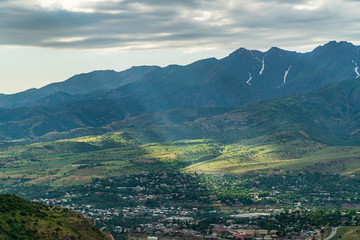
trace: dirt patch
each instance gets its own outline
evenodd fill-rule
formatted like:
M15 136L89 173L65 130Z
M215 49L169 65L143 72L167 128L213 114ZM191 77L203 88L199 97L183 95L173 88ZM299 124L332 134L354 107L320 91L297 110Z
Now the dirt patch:
M178 157L174 154L169 154L161 156L164 158L168 158L174 160L178 159L176 158Z
M7 178L16 179L21 178L25 175L19 174L15 174L17 175L0 175L1 180L2 179Z
M52 180L60 178L58 177L60 176L51 175L50 176L46 176L37 178L35 180L43 181L44 180Z
M38 175L27 175L23 177L26 179L36 179L42 176Z
M348 175L358 173L356 172L360 172L360 168L357 169L344 173Z
M166 159L164 158L169 159L176 160L177 158L178 157L174 154L164 154L162 155L149 155L144 157L147 159Z
M72 164L71 167L77 167L86 166L90 164Z
M310 138L310 136L304 131L299 131L297 132L308 138Z
M54 168L62 168L65 166L63 165L48 165L49 167Z
M350 133L350 136L353 136L354 135L360 131L360 127L359 129L357 129Z

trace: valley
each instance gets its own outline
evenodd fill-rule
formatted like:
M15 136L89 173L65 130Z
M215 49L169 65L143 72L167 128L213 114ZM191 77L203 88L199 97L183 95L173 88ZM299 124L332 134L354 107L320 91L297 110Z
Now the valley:
M156 0L0 0L0 240L292 240L360 240L360 31L360 0L227 0L192 0L178 1Z
M210 225L201 225L202 219L213 219L211 223L220 226L235 235L240 231L251 232L253 224L246 220L236 220L233 216L260 213L265 215L255 215L260 222L270 214L275 216L284 211L297 211L304 212L339 210L358 208L360 201L358 189L359 181L358 159L360 148L356 146L331 146L311 140L305 132L282 132L249 139L198 139L147 143L125 131L109 134L26 144L17 142L3 142L8 147L3 147L0 156L2 166L0 183L2 192L11 192L34 201L68 208L96 220L97 226L110 233L117 238L156 235L162 237L171 236L179 238L193 237L202 238L211 230ZM258 232L273 231L273 236L277 236L300 233L279 228L259 228ZM224 217L228 221L240 221L241 226L229 231L228 226L221 221ZM186 221L186 225L179 227L177 221ZM314 224L311 229L324 226ZM313 234L310 229L306 234Z
M116 239L146 239L152 235L167 239L207 238L226 239L266 237L270 239L297 238L323 238L329 235L332 227L345 226L339 233L344 235L355 234L360 221L359 217L360 143L360 84L357 69L359 47L347 42L330 42L307 53L296 53L273 47L266 52L241 48L222 59L204 59L185 66L172 65L165 67L150 66L134 67L121 72L99 71L77 75L65 81L15 94L0 96L0 194L12 193L31 201L77 212Z

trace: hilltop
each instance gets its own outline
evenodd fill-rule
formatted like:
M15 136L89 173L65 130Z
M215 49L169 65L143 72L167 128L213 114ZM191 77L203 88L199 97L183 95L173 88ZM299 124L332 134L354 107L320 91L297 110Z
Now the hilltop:
M0 196L0 238L4 239L69 239L100 240L111 239L91 224L83 217L79 214L71 211L65 208L47 206L43 204L33 203L11 194L4 194Z

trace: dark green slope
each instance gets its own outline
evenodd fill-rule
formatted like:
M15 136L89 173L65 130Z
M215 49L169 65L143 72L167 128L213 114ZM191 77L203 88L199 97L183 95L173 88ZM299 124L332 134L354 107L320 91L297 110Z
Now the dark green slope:
M5 239L9 240L14 239L35 239L50 239L59 240L63 239L84 240L94 240L111 239L91 224L79 214L64 208L51 207L41 204L29 202L15 195L9 194L4 194L0 196L0 239Z
M210 107L188 108L180 108L154 114L142 114L146 111L134 101L130 99L125 104L110 100L90 101L59 105L51 107L38 107L11 109L0 109L0 139L9 139L34 138L46 135L46 137L58 139L65 137L74 137L93 134L100 134L125 127L133 126L135 127L153 125L166 124L170 125L179 124L197 119L203 117L221 114L233 109L232 107ZM131 119L130 123L125 119Z
M39 107L8 109L0 109L0 138L8 138L12 139L38 137L53 132L63 132L78 128L97 127L135 115L139 114L144 110L130 102L127 104L119 104L114 101L108 100L102 100L100 101L90 101L59 105L51 107Z
M113 129L126 129L144 138L150 138L150 141L162 141L188 138L219 137L226 139L235 138L235 139L253 137L284 131L301 131L318 141L336 145L356 145L360 143L360 79L353 79L334 84L318 92L292 97L286 97L229 108L206 107L202 108L179 108L162 112L145 114L115 122L110 125ZM195 114L200 111L208 114Z
M316 140L330 144L359 144L360 124L359 108L360 96L359 78L336 83L317 92L291 97L284 97L255 103L251 103L235 107L218 107L214 106L173 108L169 110L154 112L156 108L164 108L173 106L171 102L161 98L153 102L149 98L146 104L135 98L129 96L120 100L101 100L85 101L47 107L37 107L0 110L0 139L14 139L44 136L58 138L66 136L72 137L93 134L99 134L115 130L126 129L152 141L162 141L186 138L211 137L229 137L242 138L250 136L258 136L279 131L303 131ZM70 135L57 133L70 132Z
M186 127L190 129L201 129L207 134L230 134L240 136L259 136L264 134L288 130L295 131L303 131L311 137L319 141L330 144L349 144L356 145L360 143L360 79L354 79L335 84L318 92L295 97L291 97L275 99L270 101L244 105L233 111L220 115L196 120L190 123L186 123Z

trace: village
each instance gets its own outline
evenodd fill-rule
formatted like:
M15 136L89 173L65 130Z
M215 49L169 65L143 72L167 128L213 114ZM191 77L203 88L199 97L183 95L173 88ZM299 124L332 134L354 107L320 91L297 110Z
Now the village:
M103 225L102 230L111 232L112 234L127 235L128 237L139 238L146 236L158 236L162 238L177 237L175 238L188 237L198 238L233 239L279 239L276 230L261 229L259 226L251 224L237 224L237 219L250 219L278 214L282 209L262 209L263 213L241 213L229 215L227 210L218 212L215 210L210 211L200 210L196 208L189 209L185 208L166 207L150 208L143 206L105 209L100 209L96 208L92 205L67 204L66 199L59 200L55 199L40 199L39 201L47 204L65 207L80 213L88 219L92 219L101 226ZM109 223L120 218L126 220L134 219L149 218L155 220L148 223L141 223L131 226L126 227L119 225L110 226ZM200 228L201 220L194 220L198 215L214 217L223 216L227 219L225 223L209 224L207 228ZM304 231L300 233L291 232L287 235L302 237L321 237L321 229L314 230ZM257 209L250 209L254 211Z
M283 239L289 237L299 239L321 239L330 227L342 224L358 224L360 221L358 213L351 212L349 217L347 212L336 213L333 217L336 221L329 222L321 217L321 213L314 216L313 211L318 211L316 207L310 205L313 199L330 202L335 201L342 202L357 201L357 192L343 192L341 197L328 191L322 189L297 198L293 191L283 188L280 181L276 179L277 184L270 185L271 181L261 184L264 180L260 178L233 179L222 176L211 177L194 174L157 172L143 172L138 175L125 176L121 178L98 179L91 183L69 189L62 196L54 197L49 192L45 198L33 199L35 201L57 206L61 206L78 212L92 221L103 230L109 232L120 239L124 236L135 239L145 239L149 236L155 236L160 239L187 238L201 239L205 238L224 239ZM281 180L287 183L294 181L289 188L300 190L299 182L304 185L310 185L310 182L302 182L305 177L280 176ZM321 219L320 223L310 224L313 219ZM307 219L308 224L302 225L303 219ZM285 222L284 218L292 219Z

